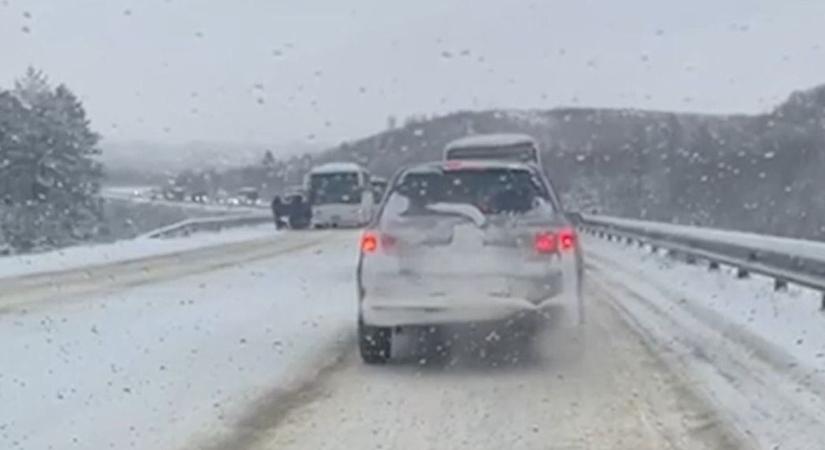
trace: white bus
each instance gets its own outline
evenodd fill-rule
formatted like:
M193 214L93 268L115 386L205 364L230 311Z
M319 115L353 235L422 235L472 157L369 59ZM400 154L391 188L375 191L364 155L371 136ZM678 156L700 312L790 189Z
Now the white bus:
M444 160L485 160L490 159L530 163L542 168L539 145L532 137L522 134L481 134L458 139L451 142L445 147Z
M355 227L365 225L372 217L375 202L369 172L358 164L341 162L323 164L312 169L307 177L306 186L312 214L311 225L315 228L338 227Z

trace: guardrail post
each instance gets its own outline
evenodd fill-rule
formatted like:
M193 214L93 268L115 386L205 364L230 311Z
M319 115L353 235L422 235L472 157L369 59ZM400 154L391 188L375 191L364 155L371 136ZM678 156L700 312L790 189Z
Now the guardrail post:
M749 278L750 274L749 273L746 269L739 267L737 270L736 277L739 279L745 279Z
M774 281L774 291L787 291L788 287L788 283L784 280L777 277Z
M712 271L717 271L720 269L720 265L718 262L714 261L710 261L709 264L709 270Z
M820 309L821 311L825 311L825 290L822 294L822 297Z
M687 254L685 258L685 262L690 265L692 265L696 264L696 258L694 255L688 254Z

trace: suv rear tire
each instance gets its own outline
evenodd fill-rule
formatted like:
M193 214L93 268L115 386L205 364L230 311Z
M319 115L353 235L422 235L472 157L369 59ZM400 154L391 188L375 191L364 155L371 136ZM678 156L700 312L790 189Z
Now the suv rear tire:
M384 364L389 360L391 352L392 329L388 327L377 327L364 324L363 320L359 319L358 326L358 334L359 348L362 360L367 364L375 365L376 364Z

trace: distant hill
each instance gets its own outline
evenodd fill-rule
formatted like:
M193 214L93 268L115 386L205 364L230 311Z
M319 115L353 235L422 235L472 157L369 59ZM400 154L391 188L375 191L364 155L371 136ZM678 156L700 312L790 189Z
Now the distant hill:
M771 112L763 115L711 115L591 108L568 108L545 111L466 111L415 122L331 149L314 159L315 163L336 160L360 162L379 175L389 176L398 168L409 163L440 159L444 145L450 140L469 134L497 132L522 132L532 135L543 144L545 167L573 207L624 216L825 239L825 142L825 85L810 90L797 92Z
M317 153L292 156L266 162L256 159L247 166L215 171L191 170L176 175L176 183L191 190L215 191L220 188L231 192L243 186L258 186L266 197L301 182L304 174L315 164L332 161L360 162L376 174L387 177L406 164L441 159L443 148L450 140L471 134L506 132L529 133L542 143L545 168L566 199L570 209L678 223L727 228L825 240L825 114L825 86L797 92L769 113L758 115L706 115L625 109L567 108L544 110L461 111L439 117L407 119L406 124Z

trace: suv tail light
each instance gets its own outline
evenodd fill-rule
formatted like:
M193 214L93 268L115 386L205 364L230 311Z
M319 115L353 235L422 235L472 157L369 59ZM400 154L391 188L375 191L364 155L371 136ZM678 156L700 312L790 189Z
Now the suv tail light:
M555 234L551 232L539 232L535 234L534 243L534 249L539 253L552 253L557 251L557 239Z
M373 253L377 251L379 245L379 241L377 233L366 231L362 234L360 246L362 253Z
M392 248L396 242L396 238L390 235L373 231L365 231L362 235L360 245L362 253L374 253L381 248L387 249Z
M564 228L559 233L559 246L562 251L569 251L573 250L576 246L576 234L575 229L571 228Z

